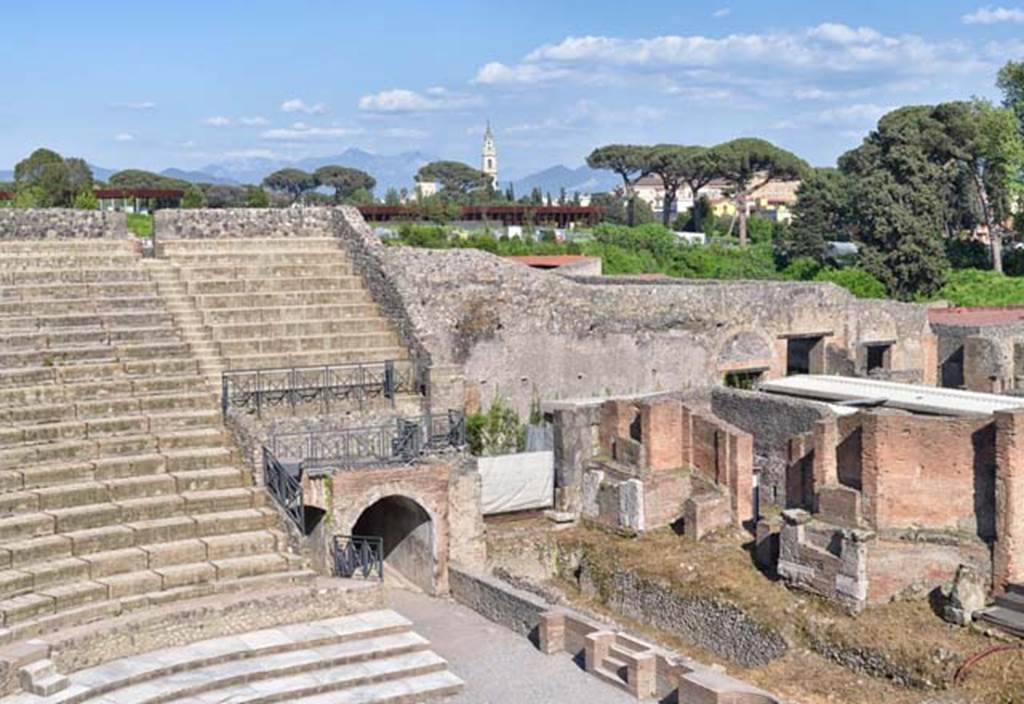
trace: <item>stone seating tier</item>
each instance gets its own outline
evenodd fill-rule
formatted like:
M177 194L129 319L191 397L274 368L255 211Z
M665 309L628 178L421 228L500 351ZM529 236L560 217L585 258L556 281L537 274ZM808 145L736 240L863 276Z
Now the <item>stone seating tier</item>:
M256 579L309 579L296 557L288 554L278 515L242 464L221 422L218 399L153 269L143 262L129 240L5 242L0 251L0 644L138 607L200 593L209 585Z

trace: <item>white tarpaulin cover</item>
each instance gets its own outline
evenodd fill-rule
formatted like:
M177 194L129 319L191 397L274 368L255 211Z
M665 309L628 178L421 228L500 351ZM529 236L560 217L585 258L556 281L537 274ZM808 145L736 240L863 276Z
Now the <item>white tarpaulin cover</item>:
M482 481L482 512L487 515L531 509L550 508L553 504L554 482L554 456L552 451L539 451L492 457L482 457L477 461Z

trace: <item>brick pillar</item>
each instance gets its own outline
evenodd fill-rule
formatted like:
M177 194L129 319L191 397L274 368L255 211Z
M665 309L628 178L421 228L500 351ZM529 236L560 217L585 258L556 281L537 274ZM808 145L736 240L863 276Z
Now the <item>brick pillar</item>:
M629 690L636 698L644 700L652 698L656 693L657 684L656 657L651 651L635 655L633 661L627 665L627 675Z
M996 591L1002 591L1008 583L1024 583L1024 410L997 412L995 507L996 536L993 559L993 586Z
M938 352L938 340L936 335L929 333L922 336L921 344L922 384L936 387L939 383Z
M680 406L680 413L681 454L682 464L687 467L693 467L693 413L687 406Z
M682 404L677 400L667 399L644 404L640 409L642 442L645 448L647 467L653 471L676 468L683 466L682 453Z
M617 400L609 400L602 404L600 413L599 442L602 452L612 457L615 440L619 437L629 437L629 427L635 415L635 408L631 403Z
M838 484L837 461L838 430L835 417L830 417L815 422L813 428L813 445L814 449L813 472L814 493L824 486L832 486Z
M748 433L740 432L730 436L732 446L730 472L730 489L733 495L733 507L736 520L739 525L755 519L753 503L753 478L754 472L753 461L754 457L753 444L753 436Z
M565 613L560 611L550 611L540 614L539 633L539 649L547 655L565 651L565 630L566 624Z

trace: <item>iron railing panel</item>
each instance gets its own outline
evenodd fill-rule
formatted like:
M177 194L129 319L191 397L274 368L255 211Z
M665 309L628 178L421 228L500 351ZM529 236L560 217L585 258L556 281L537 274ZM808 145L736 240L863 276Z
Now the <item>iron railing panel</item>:
M383 572L384 560L383 538L376 536L360 536L334 535L332 543L332 550L334 561L335 575L339 577L353 578L360 574L364 579L373 575L379 580L383 581L384 576Z

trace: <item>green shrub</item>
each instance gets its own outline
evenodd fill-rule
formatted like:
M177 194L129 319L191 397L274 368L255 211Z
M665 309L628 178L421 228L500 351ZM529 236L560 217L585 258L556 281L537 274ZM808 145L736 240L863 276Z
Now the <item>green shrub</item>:
M149 237L153 235L154 223L152 215L137 213L127 213L127 226L128 230L141 237Z
M98 201L94 191L87 189L89 190L84 190L77 194L73 203L73 208L81 210L94 210L98 209Z
M472 454L478 456L494 456L514 453L525 448L525 428L520 421L518 413L501 398L496 395L488 411L469 415L466 420L466 433L467 443Z
M788 280L794 280L807 281L814 280L817 275L822 271L822 265L817 261L810 257L799 257L791 262L782 272L782 277Z
M949 272L944 285L935 293L934 298L948 301L957 306L1000 306L1024 304L1024 278L1010 277L989 270L963 269Z
M831 282L847 290L858 298L887 298L887 291L885 285L877 278L863 269L855 267L840 269L827 268L823 269L815 275L814 280L822 282Z

